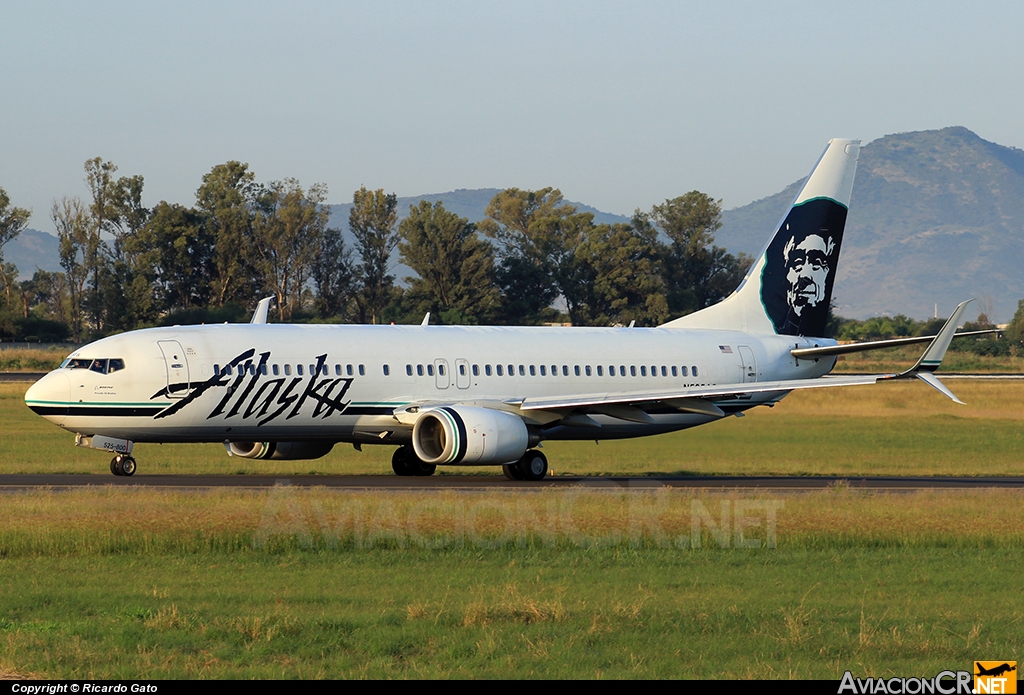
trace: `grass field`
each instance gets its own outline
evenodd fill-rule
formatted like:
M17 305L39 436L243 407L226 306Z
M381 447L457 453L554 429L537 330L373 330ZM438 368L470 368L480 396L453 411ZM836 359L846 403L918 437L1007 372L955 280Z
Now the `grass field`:
M933 475L1024 475L1024 387L1016 381L951 380L949 385L968 405L956 405L920 382L795 392L773 408L759 408L739 417L677 433L635 440L594 442L549 442L544 445L554 475L740 474ZM302 474L390 474L391 447L364 447L363 453L341 444L326 458L312 461L257 461L227 457L221 445L139 445L135 451L140 474L196 473L293 475ZM72 435L33 414L23 403L25 384L0 384L0 473L91 473L109 476L109 456L94 450L74 448ZM495 468L442 469L442 473L501 473Z
M389 678L448 677L767 678L905 675L930 677L942 669L968 669L974 659L1018 659L1022 650L1019 566L1024 559L1023 495L1016 491L877 494L837 486L829 491L783 495L601 488L599 479L579 488L533 492L341 492L283 487L262 491L159 491L105 488L0 495L0 675L77 678ZM686 432L627 442L546 444L555 474L749 473L824 474L1020 474L1024 390L1016 382L954 381L950 385L969 405L957 407L921 383L795 393L775 407ZM73 448L71 436L30 413L22 402L25 385L0 384L0 471L4 473L54 471L109 476L102 453ZM343 446L319 462L264 462L230 459L215 445L138 446L141 473L385 473L391 449L355 451Z
M993 492L881 495L843 490L770 498L666 492L577 491L563 494L383 493L348 494L281 488L263 492L170 493L123 490L36 493L6 497L0 516L0 671L53 678L306 677L571 677L838 678L846 668L859 675L933 675L942 669L968 669L973 659L1016 659L1021 649L1018 565L1024 558L1019 493ZM769 547L768 506L775 511L774 548ZM735 527L744 517L742 546L737 548Z

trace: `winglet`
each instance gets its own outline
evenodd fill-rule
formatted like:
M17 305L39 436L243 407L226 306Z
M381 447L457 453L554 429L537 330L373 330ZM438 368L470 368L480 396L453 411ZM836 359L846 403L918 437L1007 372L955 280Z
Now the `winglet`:
M274 298L275 297L267 297L260 300L254 313L250 321L250 324L267 324L268 322L269 307Z
M964 403L949 390L933 373L938 369L953 338L958 324L968 304L974 299L960 303L950 317L930 343L921 357L912 368L894 377L898 379L915 377L923 381L957 403L963 405Z
M968 304L975 300L971 299L960 303L932 341L916 364L911 369L899 375L903 377L913 375L917 375L921 372L933 372L937 370L941 363L957 329L957 325Z

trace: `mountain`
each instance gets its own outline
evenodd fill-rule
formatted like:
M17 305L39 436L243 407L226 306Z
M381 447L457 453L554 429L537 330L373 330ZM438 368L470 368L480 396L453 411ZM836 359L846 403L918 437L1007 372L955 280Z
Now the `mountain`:
M964 127L888 135L862 147L835 287L835 297L840 315L857 318L900 313L919 318L931 316L937 303L940 316L948 315L958 302L971 297L991 301L994 316L1005 322L1013 315L1024 288L1024 151L988 142ZM803 184L798 180L777 194L723 213L723 226L716 236L716 243L732 252L758 253Z
M59 245L57 237L51 234L32 229L24 229L15 239L4 246L3 251L4 262L14 263L19 271L19 277L23 280L31 278L37 268L48 271L61 271L59 260Z

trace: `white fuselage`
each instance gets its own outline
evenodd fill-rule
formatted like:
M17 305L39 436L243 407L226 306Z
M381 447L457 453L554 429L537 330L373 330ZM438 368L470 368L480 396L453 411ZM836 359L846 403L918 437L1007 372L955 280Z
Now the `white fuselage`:
M697 386L816 378L831 370L835 358L796 361L789 350L834 342L729 331L668 328L593 328L227 324L146 329L106 338L81 348L70 357L80 360L123 360L123 368L105 374L82 367L56 369L31 387L25 400L34 411L66 429L84 435L101 435L141 442L286 441L322 440L392 444L408 443L412 428L394 417L395 409L417 404L495 404L508 409L528 398L692 388ZM591 415L601 427L552 424L539 430L538 439L612 439L667 432L713 421L714 417L665 407L647 410L653 422L632 422L602 414ZM785 390L715 401L727 414L781 399Z

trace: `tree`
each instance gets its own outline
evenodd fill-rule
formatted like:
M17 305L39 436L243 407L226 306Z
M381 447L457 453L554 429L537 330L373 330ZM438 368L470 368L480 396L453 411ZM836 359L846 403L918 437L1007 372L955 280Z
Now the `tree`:
M721 226L721 203L698 191L693 191L653 207L649 215L637 211L633 223L640 225L653 222L671 241L665 249L663 259L669 311L674 315L690 313L711 305L723 299L737 287L752 260L743 254L735 258L723 248L714 245L714 235Z
M9 197L4 189L0 187L0 269L2 273L6 298L6 306L10 308L13 300L12 291L12 286L16 277L16 272L12 276L7 270L7 266L4 262L3 251L4 246L18 236L25 227L31 215L30 211L25 209L11 206Z
M305 192L295 178L268 184L261 206L255 217L253 227L253 241L257 252L253 257L254 265L265 279L267 288L276 295L279 316L282 321L288 321L294 313L307 280L329 217L328 210L322 205L328 189L322 184L314 184Z
M574 325L627 325L634 320L641 325L658 325L669 316L660 264L660 250L654 229L626 224L604 225L593 226L575 252L576 265L580 270L579 284L580 292L574 312L570 314Z
M346 246L343 233L339 228L327 227L320 238L310 272L316 293L315 308L320 317L329 318L344 315L356 292L356 276L357 272L352 256L352 250Z
M261 284L246 249L251 248L256 202L263 192L246 164L233 160L213 167L209 173L203 176L202 183L196 193L196 207L204 216L207 229L213 240L213 301L219 307L233 301L248 302Z
M560 190L549 188L533 191L511 188L499 192L488 205L485 219L479 223L479 229L497 244L498 266L496 277L502 291L504 319L510 323L536 323L542 320L544 312L558 296L562 295L571 309L575 302L574 268L572 263L573 251L582 240L581 234L592 224L592 215L577 212L575 207L565 203Z
M88 268L84 262L92 240L91 228L92 220L89 212L80 199L66 197L53 203L51 211L51 218L58 232L60 260L68 286L68 313L72 338L75 343L81 342L83 327L83 295L88 276Z
M207 304L210 298L210 259L213 243L204 225L202 216L194 209L161 201L154 209L151 217L137 239L139 247L130 250L144 260L145 265L152 268L151 282L158 288L163 310L188 309ZM149 306L152 321L156 319L155 307Z
M385 307L391 302L394 291L394 277L391 273L391 255L398 245L397 222L397 195L385 194L383 190L370 191L363 186L353 194L353 207L350 212L349 227L356 240L356 248L360 258L358 269L360 290L356 297L359 323L377 323Z
M399 228L401 259L420 276L410 279L410 294L424 298L427 309L435 313L446 323L482 323L491 318L497 309L500 299L498 289L494 282L494 255L492 247L478 237L475 226L463 218L446 210L440 201L432 205L427 201L421 201L418 206L410 206L409 216L403 220Z

